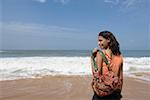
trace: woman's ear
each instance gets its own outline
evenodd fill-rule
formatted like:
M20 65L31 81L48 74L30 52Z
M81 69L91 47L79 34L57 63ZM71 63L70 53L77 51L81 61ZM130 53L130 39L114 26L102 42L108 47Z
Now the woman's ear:
M108 37L107 42L110 43L110 39Z

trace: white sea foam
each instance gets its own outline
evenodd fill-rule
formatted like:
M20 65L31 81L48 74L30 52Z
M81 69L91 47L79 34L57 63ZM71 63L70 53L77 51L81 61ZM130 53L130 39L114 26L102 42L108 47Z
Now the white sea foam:
M8 80L26 78L32 78L39 77L47 75L88 75L93 73L91 73L90 58L88 57L16 57L13 58L0 58L0 80ZM129 74L137 71L144 72L150 72L150 57L143 57L135 58L131 57L127 57L125 58L124 59L124 64L123 69L124 67L124 72L129 75Z
M128 57L124 58L124 71L128 72L135 71L150 71L150 57L141 57L137 58L131 57Z

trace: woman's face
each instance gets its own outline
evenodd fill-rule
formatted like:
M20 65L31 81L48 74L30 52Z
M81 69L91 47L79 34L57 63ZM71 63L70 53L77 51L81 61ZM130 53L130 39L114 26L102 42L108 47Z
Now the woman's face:
M100 36L98 36L98 45L99 45L101 49L107 49L108 47L108 45L110 41L109 39L105 39L104 37Z

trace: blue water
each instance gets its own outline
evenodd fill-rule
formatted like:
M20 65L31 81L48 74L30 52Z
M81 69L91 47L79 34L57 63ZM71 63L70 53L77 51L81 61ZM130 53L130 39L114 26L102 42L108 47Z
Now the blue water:
M60 57L58 56L64 57L62 56L69 57L85 57L90 56L91 52L91 50L4 50L0 51L0 56L1 58L6 57ZM123 50L121 51L124 57L150 57L150 50Z

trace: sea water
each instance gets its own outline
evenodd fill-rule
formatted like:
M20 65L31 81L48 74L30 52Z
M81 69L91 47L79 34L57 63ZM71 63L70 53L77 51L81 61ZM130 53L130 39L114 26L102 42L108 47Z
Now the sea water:
M5 80L10 80L28 78L36 78L44 76L53 75L91 75L90 55L91 51L89 50L3 50L1 51L0 52L0 81ZM122 50L122 54L124 57L124 63L123 68L124 74L132 77L141 78L141 79L150 81L150 78L147 76L150 75L150 51L148 50ZM135 73L145 73L149 75L140 75L136 76Z

